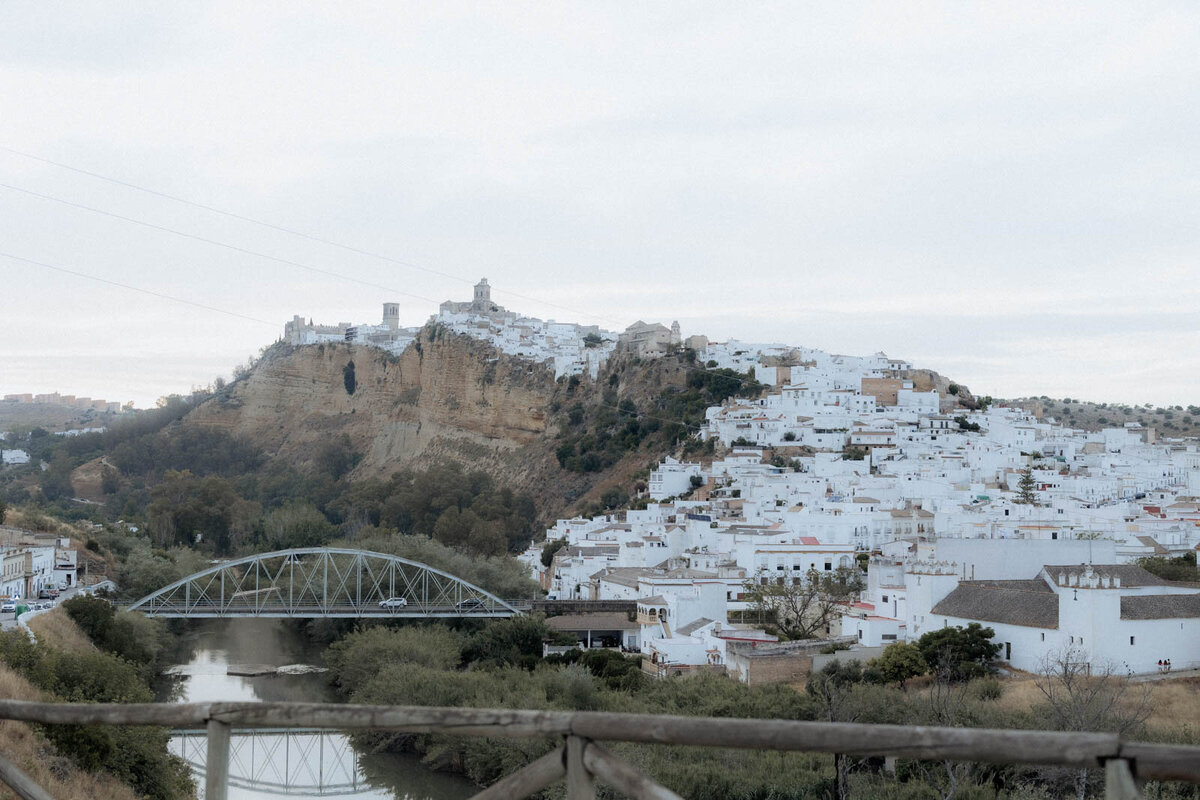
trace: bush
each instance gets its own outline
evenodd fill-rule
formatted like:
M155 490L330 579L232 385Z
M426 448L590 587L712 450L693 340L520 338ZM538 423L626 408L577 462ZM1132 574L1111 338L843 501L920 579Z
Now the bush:
M326 652L325 661L337 676L338 682L348 693L356 691L389 665L409 665L441 670L452 670L458 667L466 641L463 636L441 625L409 626L396 629L381 627L370 627L359 630L334 643Z
M1001 650L1001 645L990 642L995 635L994 629L984 627L979 623L973 622L964 627L948 627L927 632L920 637L915 644L925 662L934 673L955 680L966 680L991 674L995 671L995 662Z
M152 800L174 800L193 796L193 789L186 763L167 752L168 732L162 728L136 727L51 725L43 729L48 740L84 770L105 770L131 786L140 794ZM21 630L0 634L0 659L44 691L63 701L127 703L151 702L154 696L133 664L110 654L98 652L72 653L34 644Z
M881 655L869 663L881 680L890 683L897 683L903 688L905 682L928 671L928 665L920 650L914 643L897 643L887 646Z

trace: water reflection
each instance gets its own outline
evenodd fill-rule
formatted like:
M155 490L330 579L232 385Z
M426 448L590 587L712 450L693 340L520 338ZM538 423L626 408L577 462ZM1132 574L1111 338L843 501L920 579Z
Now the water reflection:
M357 753L346 736L330 731L235 731L231 745L230 800L265 800L269 798L342 798L358 800L465 800L478 790L458 776L431 771L414 756ZM229 665L256 664L274 665L320 663L320 652L282 621L246 619L204 623L188 634L191 659L171 670L182 678L177 698L181 702L258 701L286 700L308 702L328 702L337 699L324 674L236 676L227 675ZM202 733L174 736L170 747L190 763L202 793L205 743Z

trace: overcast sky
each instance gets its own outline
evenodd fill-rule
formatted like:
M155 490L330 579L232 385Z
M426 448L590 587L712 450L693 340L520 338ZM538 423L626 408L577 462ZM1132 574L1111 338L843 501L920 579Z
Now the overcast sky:
M1200 7L1192 3L576 3L163 3L6 3L0 6L0 147L0 393L56 391L149 405L161 395L207 384L279 337L293 313L322 322L376 322L384 301L399 301L405 324L421 324L443 299L466 299L479 276L489 277L497 302L530 315L622 328L635 320L680 321L684 334L797 344L858 355L883 350L998 397L1034 394L1157 404L1200 404ZM219 215L15 154L12 149L389 257L369 257ZM241 315L231 316L13 260L17 256ZM84 206L242 249L235 250L79 208Z

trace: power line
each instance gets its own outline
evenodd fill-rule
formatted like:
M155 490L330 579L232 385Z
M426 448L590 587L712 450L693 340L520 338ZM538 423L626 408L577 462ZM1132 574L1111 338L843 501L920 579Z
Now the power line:
M186 305L269 326L274 328L278 327L276 323L254 317L248 315L193 301L72 269L66 267L32 259L6 252L0 251L0 257L89 280ZM702 428L679 420L647 414L637 410L631 411L616 405L605 403L601 401L597 405L615 410L621 414L643 419L651 419L670 424L676 424L686 429L698 431Z
M0 183L0 187L81 210L105 216L144 227L264 259L360 284L366 286L428 302L437 305L438 301L410 292L360 279L334 271L252 250L235 245L116 213L5 183Z
M439 270L408 261L282 226L214 206L145 187L123 180L1 145L0 150L6 152L154 196L251 224L357 254L471 285L473 281ZM578 310L504 289L495 289L498 293L571 313L619 324L616 320L592 313Z
M6 183L0 183L0 187L81 210L185 238L344 280L438 305L439 301L392 287L360 279L346 274L275 256L217 240L68 200ZM424 268L348 246L335 243L250 218L158 192L29 154L22 153L0 145L0 149L84 174L190 205L312 240L419 269ZM748 380L693 362L690 369L717 375L745 386ZM580 313L600 319L608 318L559 306L554 306L572 313ZM456 276L430 270L425 270L460 281L471 282ZM524 298L536 302L545 302L532 298ZM523 296L507 291L518 298Z
M244 314L131 285L57 265L31 259L5 252L0 252L0 257L94 281L159 298L234 317L278 328L278 324Z

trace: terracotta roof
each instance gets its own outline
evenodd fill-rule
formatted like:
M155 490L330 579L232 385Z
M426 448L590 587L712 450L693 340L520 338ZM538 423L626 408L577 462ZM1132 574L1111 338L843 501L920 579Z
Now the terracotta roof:
M1059 598L1041 578L1032 580L984 581L963 582L931 609L931 613L955 618L1042 628L1056 629L1058 625Z
M1121 597L1120 619L1140 620L1178 618L1200 618L1200 593L1194 594L1136 595Z

